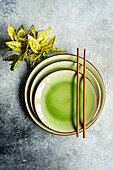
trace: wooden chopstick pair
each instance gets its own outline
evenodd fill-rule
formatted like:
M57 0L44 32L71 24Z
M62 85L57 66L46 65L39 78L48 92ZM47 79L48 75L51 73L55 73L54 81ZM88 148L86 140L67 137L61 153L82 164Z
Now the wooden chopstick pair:
M83 91L84 95L83 93L83 137L84 139L86 135L85 132L86 126L85 128L86 120L86 116L85 107L86 103L85 99L86 93L86 49L84 49L84 78ZM77 48L77 137L79 137L79 48Z

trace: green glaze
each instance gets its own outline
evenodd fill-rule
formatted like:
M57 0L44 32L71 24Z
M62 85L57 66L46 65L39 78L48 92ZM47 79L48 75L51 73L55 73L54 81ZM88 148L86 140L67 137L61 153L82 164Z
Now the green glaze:
M71 132L76 130L76 108L77 104L76 100L77 96L77 78L76 73L75 71L67 70L60 70L54 72L50 74L42 80L37 89L35 95L35 108L38 116L41 121L47 126L55 131L64 132ZM87 78L86 80L86 123L88 123L93 116L97 107L97 96L95 92L95 90L91 83ZM80 118L80 124L79 128L81 129L83 125L83 79L82 74L79 75L80 89Z
M31 83L34 81L34 88L36 84L35 84L38 80L42 79L44 77L42 73L42 72L45 68L45 72L48 65L49 68L50 63L52 66L52 63L56 62L60 63L58 65L63 62L58 62L61 61L66 61L64 60L70 61L67 63L71 63L70 69L72 69L73 71L74 67L73 66L75 65L74 62L77 62L77 57L74 55L68 54L64 54L62 55L57 55L50 57L46 59L35 67L31 73L26 83L25 90L25 103L28 111L31 117L35 122L38 125L45 130L52 133L59 135L70 135L75 134L75 132L69 133L64 133L56 132L50 129L40 122L39 118L38 120L35 114L34 109L32 109L32 103L31 106L29 102L30 98L30 93L29 89L31 88ZM88 69L95 75L96 81L93 83L98 87L96 88L94 85L95 89L96 90L97 88L97 93L96 91L99 101L98 102L98 106L97 110L95 114L89 123L88 122L87 129L92 123L96 122L95 121L99 116L101 112L104 105L105 99L105 90L103 81L99 73L94 66L87 61L86 60L86 65L87 69ZM79 58L79 62L82 66L83 64L83 59L81 58ZM33 87L32 85L31 94L31 99L32 97ZM58 69L61 69L60 66L58 66ZM37 81L34 79L37 76ZM64 66L63 64L63 68L64 70ZM53 71L53 69L49 71ZM81 129L80 132L82 131ZM98 85L99 83L99 87ZM38 74L38 76L37 75Z
M68 121L68 119L71 119L71 114L68 113L71 113L72 97L72 93L69 93L72 91L72 87L71 82L67 81L63 81L65 82L60 82L51 86L49 87L51 87L47 93L46 95L45 94L43 95L42 93L42 97L43 96L45 95L45 97L43 102L43 98L41 102L43 107L43 103L45 105L48 112L53 118L59 121L59 120L64 121ZM47 92L44 92L44 94L45 93ZM44 112L43 108L42 109Z

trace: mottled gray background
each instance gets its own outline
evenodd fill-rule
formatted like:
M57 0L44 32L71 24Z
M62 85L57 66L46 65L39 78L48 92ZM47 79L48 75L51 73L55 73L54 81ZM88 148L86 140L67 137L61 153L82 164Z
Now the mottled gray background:
M113 0L0 0L0 170L12 170L16 169L23 170L31 169L42 170L113 170ZM94 125L88 129L86 134L87 136L85 140L83 139L81 133L79 139L74 136L64 137L51 134L43 130L39 127L31 120L26 111L24 105L23 96L24 84L30 72L30 69L25 62L20 63L14 72L10 72L10 67L8 62L3 61L1 60L13 52L4 53L4 42L10 39L6 30L8 23L16 29L22 24L25 24L26 32L33 23L37 30L45 29L51 26L52 28L49 35L56 35L56 39L55 46L64 49L69 53L75 54L78 46L80 49L80 53L82 56L84 46L87 50L87 59L94 64L94 66L98 69L102 76L105 84L106 92L106 103L101 115Z

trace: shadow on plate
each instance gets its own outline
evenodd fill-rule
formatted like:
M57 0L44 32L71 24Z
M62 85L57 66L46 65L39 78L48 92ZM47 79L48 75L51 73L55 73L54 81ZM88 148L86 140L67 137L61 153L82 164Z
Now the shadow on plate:
M77 86L75 86L75 79L77 75L77 72L75 72L72 83L72 120L73 126L76 132L77 132L77 106L76 108L77 104L77 95L75 95L75 89L77 92ZM84 75L82 75L81 79L80 77L79 86L79 124L82 129L83 127L83 121L81 119L81 115L83 115L83 106L82 108L83 104L80 99L83 98L83 94L81 93L83 93L81 87L82 82L83 84Z

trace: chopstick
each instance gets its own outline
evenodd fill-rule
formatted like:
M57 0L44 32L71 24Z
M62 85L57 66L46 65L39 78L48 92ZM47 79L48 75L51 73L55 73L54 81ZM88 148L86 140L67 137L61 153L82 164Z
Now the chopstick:
M87 137L86 136L85 129L87 128L85 127L86 121L86 112L85 108L86 102L85 98L86 96L86 49L84 49L84 79L83 92L84 90L83 99L83 138Z
M79 48L77 48L77 137L79 137Z
M85 108L86 102L85 97L86 99L86 49L84 49L84 75L83 90L83 138L87 137L86 136L86 131L85 133L86 128L86 124L85 126L86 122L86 109ZM77 48L77 137L79 137L79 48Z

